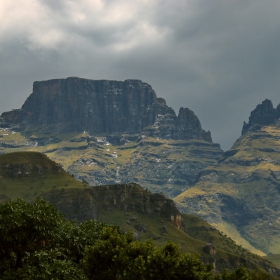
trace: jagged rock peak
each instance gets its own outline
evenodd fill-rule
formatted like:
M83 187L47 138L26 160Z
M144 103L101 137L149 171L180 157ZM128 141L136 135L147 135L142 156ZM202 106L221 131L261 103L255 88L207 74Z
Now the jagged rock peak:
M257 105L257 106L251 113L248 123L244 122L242 130L242 135L244 134L253 127L257 126L261 126L268 125L272 123L277 120L280 116L280 103L275 110L275 108L273 108L272 100L265 99L261 104Z
M178 118L177 117L173 138L176 139L184 139L188 138L203 139L210 142L212 141L210 131L207 132L202 129L201 124L198 118L194 113L194 112L187 108L183 108L181 107L179 111Z
M75 132L86 131L92 134L109 134L120 133L137 134L141 133L145 130L148 135L165 138L186 139L194 138L212 142L210 133L203 130L198 119L193 112L188 109L181 108L178 118L172 108L167 106L166 101L162 98L157 98L156 94L150 85L139 80L132 79L123 81L103 80L92 80L75 77L70 77L65 79L56 79L38 82L34 82L33 87L33 92L27 99L20 110L14 110L10 112L3 113L1 117L1 122L8 124L18 125L19 130L27 131L37 127L44 131L59 132Z

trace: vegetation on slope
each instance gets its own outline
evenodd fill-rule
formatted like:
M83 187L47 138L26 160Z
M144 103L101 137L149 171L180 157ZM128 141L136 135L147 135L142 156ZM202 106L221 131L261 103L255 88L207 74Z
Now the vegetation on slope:
M25 200L29 200L34 197L37 196L50 189L71 188L84 188L85 186L83 183L79 182L66 172L63 169L60 165L50 159L44 154L36 152L14 152L0 155L0 194L4 195L2 200L6 200L18 198L24 198Z
M117 225L124 231L133 231L137 239L142 241L149 239L153 239L156 245L163 246L167 240L171 240L181 246L181 252L190 252L199 254L204 262L212 264L216 269L221 271L224 268L236 268L243 265L251 269L261 268L273 271L274 267L256 255L250 253L241 247L200 218L190 215L182 215L171 200L159 194L153 194L146 190L142 189L139 185L131 183L124 185L107 185L84 189L69 189L62 192L58 190L51 190L43 194L42 197L54 205L71 219L83 220L91 218L107 223ZM212 253L207 250L207 243L211 243L209 248L213 248Z
M280 254L270 254L266 256L263 258L272 262L272 263L276 265L276 267L280 269Z
M251 253L246 249L241 246L237 245L235 241L228 236L211 225L204 220L197 216L189 214L183 214L182 216L186 225L186 230L187 234L195 238L200 240L204 240L205 242L214 244L217 249L225 253L229 253L233 255L245 257L249 259L253 260L257 263L263 259L259 255Z
M54 207L42 200L38 200L32 204L19 200L0 204L0 254L1 262L0 267L1 279L122 279L131 279L137 277L137 279L187 279L198 280L207 279L228 280L273 279L271 275L260 273L250 275L246 269L240 268L230 274L225 271L222 275L214 276L211 272L211 267L203 265L197 256L189 254L180 254L178 246L169 242L163 248L156 247L152 241L139 242L135 241L131 233L121 233L117 227L90 221L79 224L72 223L61 216ZM253 277L258 274L258 278Z
M266 266L265 262L261 262L256 256L248 254L238 246L231 242L212 227L200 219L186 215L183 216L183 223L176 224L176 215L180 218L180 214L171 200L161 195L155 195L135 184L108 186L102 186L91 188L77 181L54 162L50 160L44 155L34 152L20 152L0 156L0 162L2 178L9 182L9 187L8 191L0 185L1 202L8 200L8 196L14 198L22 196L25 200L31 200L33 194L28 192L30 186L34 186L35 190L43 197L58 207L59 210L66 214L69 219L85 220L94 218L101 222L118 225L124 231L133 231L139 241L143 241L151 238L157 246L163 246L166 242L171 240L181 246L181 252L189 252L200 254L204 262L213 264L220 270L225 267L236 268L242 263L253 269ZM206 243L212 243L216 248L216 255L210 255L203 250ZM25 196L26 191L30 197ZM43 180L46 184L40 184ZM56 188L51 187L55 184ZM24 172L28 172L27 176Z

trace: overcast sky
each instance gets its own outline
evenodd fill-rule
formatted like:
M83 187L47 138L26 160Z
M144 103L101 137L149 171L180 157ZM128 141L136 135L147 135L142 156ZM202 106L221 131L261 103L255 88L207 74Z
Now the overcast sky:
M227 150L240 135L243 121L247 121L251 111L266 98L271 99L276 107L280 101L280 0L106 0L0 0L0 113L20 107L32 91L32 83L36 81L73 76L92 79L101 79L122 80L134 78L149 83L160 97L166 98L167 104L178 112L180 107L188 107L198 116L204 129L211 131L214 142L220 143L223 149Z

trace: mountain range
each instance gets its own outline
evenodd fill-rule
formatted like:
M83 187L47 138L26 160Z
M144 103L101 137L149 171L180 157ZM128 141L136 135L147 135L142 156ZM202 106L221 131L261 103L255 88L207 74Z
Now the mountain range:
M176 202L181 212L198 215L233 239L239 244L257 254L279 253L280 246L279 213L279 196L280 162L278 158L280 150L280 106L274 109L271 100L265 100L252 111L248 123L244 122L241 136L228 151L223 152L218 144L212 142L211 133L203 129L197 116L189 108L180 108L178 115L166 103L164 99L158 98L151 86L139 80L114 81L102 80L91 80L72 77L65 79L58 79L33 83L33 91L20 109L3 113L0 118L0 153L24 151L35 151L43 153L56 162L75 178L92 186L118 184L126 184L134 182L153 192L161 192ZM28 178L28 172L17 173L17 177Z
M157 97L151 86L138 80L127 80L123 82L102 80L98 81L75 78L67 78L34 83L33 92L20 109L1 114L0 125L2 133L0 152L30 150L42 152L60 164L78 179L87 181L92 185L135 182L152 191L160 191L170 197L174 197L193 185L199 172L209 165L215 163L223 153L219 145L212 142L210 132L202 129L199 119L192 111L186 108L181 108L177 117L173 109L167 106L165 100Z

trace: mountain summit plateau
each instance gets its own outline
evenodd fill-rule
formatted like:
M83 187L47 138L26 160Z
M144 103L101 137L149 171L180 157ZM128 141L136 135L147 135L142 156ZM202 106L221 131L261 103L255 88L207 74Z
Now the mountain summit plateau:
M23 105L21 109L1 114L3 119L9 123L13 123L19 125L20 130L27 131L35 127L40 127L40 131L71 132L81 132L86 131L91 135L122 133L135 134L140 133L147 127L153 127L145 131L150 136L184 140L193 138L212 142L211 133L203 130L199 120L192 111L186 108L181 108L178 117L172 108L166 105L166 101L162 98L157 98L155 93L151 86L139 80L112 81L106 80L90 80L73 77L65 79L60 79L38 82L34 82L33 87L33 92Z

